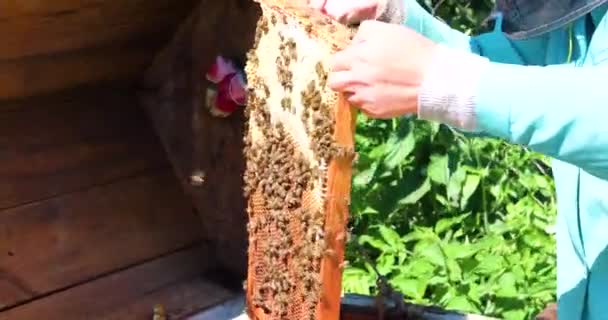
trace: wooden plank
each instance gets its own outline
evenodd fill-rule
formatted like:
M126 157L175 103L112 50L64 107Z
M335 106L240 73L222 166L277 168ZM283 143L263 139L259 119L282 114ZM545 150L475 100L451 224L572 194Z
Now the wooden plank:
M57 319L65 320L98 319L152 320L154 305L162 303L171 319L179 319L191 309L199 310L228 298L233 293L200 276L209 264L206 248L194 247L98 279L18 307L0 314L0 320L40 319L52 320Z
M352 171L352 160L346 157L342 158L336 157L330 163L328 175L328 194L332 195L327 202L327 213L325 223L326 245L335 252L335 257L325 257L322 261L321 269L322 277L322 284L325 296L321 304L317 319L338 319L340 314L342 286L342 274L345 252L346 238L345 234L348 221ZM354 137L356 126L356 111L341 94L335 106L335 116L337 120L335 126L335 141L339 145L354 149Z
M190 11L196 2L195 0L183 0L179 1L169 0L81 0L61 1L57 4L53 1L40 1L4 0L0 7L0 37L3 41L0 51L0 60L12 60L24 57L70 51L113 43L130 39L137 35L156 33L160 30L173 29Z
M12 112L0 112L0 164L0 209L46 198L67 192L72 192L85 187L109 182L148 170L168 166L165 154L145 114L131 95L108 88L108 89L84 89L77 94L64 94L10 103L0 104L0 110L6 109Z
M167 169L155 174L138 177L99 187L0 212L0 309L82 282L102 274L132 265L194 243L200 239L200 223L171 171Z
M0 20L19 16L36 15L46 15L63 12L69 12L86 5L97 2L99 0L55 0L51 2L35 0L5 0L0 3Z
M37 56L19 60L0 61L0 101L49 93L88 84L117 80L129 84L138 79L153 58L154 54L161 46L162 41L151 41L147 39L136 39L127 43L118 43L103 47L98 47L45 56ZM165 39L164 35L158 34L159 39Z

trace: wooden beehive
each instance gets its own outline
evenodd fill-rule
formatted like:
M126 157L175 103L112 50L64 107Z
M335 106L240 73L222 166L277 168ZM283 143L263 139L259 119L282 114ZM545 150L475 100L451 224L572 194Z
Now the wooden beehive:
M248 211L249 256L247 284L248 312L251 319L339 319L341 281L350 192L351 168L354 157L354 110L339 95L327 88L327 62L333 53L348 43L353 34L351 30L295 1L259 0L262 11L256 30L255 42L248 55L246 71L249 88L245 150L247 168L245 174L245 193Z

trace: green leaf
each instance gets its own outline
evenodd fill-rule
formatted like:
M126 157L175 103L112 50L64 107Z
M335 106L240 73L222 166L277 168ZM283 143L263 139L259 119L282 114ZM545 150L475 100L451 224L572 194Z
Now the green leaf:
M502 221L497 221L489 226L489 231L498 235L501 235L510 231L512 231L511 230L510 226Z
M387 148L387 144L381 144L373 149L372 151L368 153L368 157L373 160L381 159L385 154Z
M415 138L413 133L409 133L405 138L401 139L395 145L389 146L390 150L388 154L384 160L384 164L388 169L392 169L403 163L407 156L411 154L414 149L415 145Z
M427 168L427 174L430 179L434 182L442 185L446 185L448 181L449 172L448 163L448 155L431 155L430 162Z
M347 293L354 293L358 294L371 295L371 288L375 287L375 277L368 272L366 270L354 267L346 267L343 273L343 291Z
M378 162L373 162L370 167L358 173L354 176L353 182L353 186L356 187L364 187L369 185L376 173L376 171L378 167Z
M463 312L478 313L480 312L476 306L465 296L456 296L449 300L449 301L446 306L446 309L458 311Z
M432 229L425 227L415 227L414 230L409 233L402 238L402 242L406 243L414 241L427 240L435 241L435 240L439 238L433 233Z
M424 241L417 244L415 248L417 255L425 258L431 263L437 266L445 266L445 258L438 243L434 242Z
M401 239L398 233L396 232L392 229L384 225L380 225L379 224L378 229L385 242L391 246L394 249L398 250L401 246Z
M523 320L528 319L526 310L508 310L504 312L503 311L502 317L503 315L504 320Z
M390 284L406 296L418 300L423 299L425 292L427 288L426 281L422 281L419 279L412 278L402 274L398 276L391 279Z
M431 191L431 184L428 178L427 178L418 189L409 194L404 198L398 201L399 206L400 205L405 205L417 203L425 195L430 191Z
M391 250L391 246L385 242L380 239L377 239L372 237L368 235L362 235L358 237L358 240L359 244L363 245L364 244L368 244L373 247L377 249L382 251L386 251Z
M504 266L504 258L490 255L486 255L481 259L479 264L475 270L477 273L487 275L495 274L503 270Z
M443 245L444 252L448 258L453 259L464 259L469 258L473 256L479 252L479 248L476 244L460 243L449 243Z
M468 213L459 216L440 219L436 224L435 227L435 232L440 235L444 233L447 230L460 223L470 215Z
M415 275L419 277L423 277L432 276L436 268L429 261L420 259L414 259L410 261L408 266L404 266L408 274Z
M458 167L457 171L451 176L450 176L448 184L447 189L448 200L453 203L458 204L463 184L466 178L466 170L462 167Z
M378 210L377 210L373 208L368 206L369 207L366 207L362 210L358 212L358 215L375 215L379 213Z
M509 272L506 272L499 278L498 283L498 290L495 294L499 297L510 298L517 298L518 294L516 286L516 279L513 273Z
M459 265L456 261L457 260L449 259L449 257L446 261L446 264L448 272L448 276L451 282L452 281L457 281L461 280L462 276L462 271Z
M465 208L468 201L479 185L480 181L480 176L477 174L467 174L467 176L462 189L461 203L460 207Z
M385 254L387 253L380 255L376 261L376 266L378 270L382 275L386 275L390 273L394 268L396 259L394 255L392 254Z

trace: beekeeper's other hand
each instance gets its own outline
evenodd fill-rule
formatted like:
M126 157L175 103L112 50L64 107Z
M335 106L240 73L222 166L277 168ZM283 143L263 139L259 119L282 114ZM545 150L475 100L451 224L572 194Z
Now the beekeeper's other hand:
M401 0L308 0L310 6L315 9L319 10L336 20L342 23L349 24L356 24L366 20L377 20L389 23L394 23L398 24L402 22L404 18L404 12L403 5Z
M407 27L375 21L363 21L351 45L333 56L330 65L330 73L328 79L328 86L335 91L344 92L352 104L358 107L367 115L376 118L388 118L417 113L418 97L425 73L437 48L436 44Z

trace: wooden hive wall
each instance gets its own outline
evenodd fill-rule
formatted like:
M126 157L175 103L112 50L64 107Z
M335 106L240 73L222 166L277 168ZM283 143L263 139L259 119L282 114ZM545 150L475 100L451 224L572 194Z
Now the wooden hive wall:
M30 0L2 0L0 4L0 38L3 42L0 46L0 100L38 95L75 87L79 85L107 81L120 81L126 84L134 84L156 53L167 41L180 21L186 17L198 1L194 0L65 0L50 1Z
M252 0L202 0L199 5L180 26L170 42L158 54L145 76L146 91L141 94L141 100L151 118L156 131L162 142L172 166L184 189L198 210L202 223L202 234L213 242L218 258L222 265L244 278L246 272L247 258L246 253L247 247L245 206L242 191L244 160L242 155L244 119L242 109L227 118L217 118L210 115L204 104L206 91L210 84L205 78L205 71L214 62L217 55L245 59L246 52L252 45L256 21L260 13L257 5ZM190 178L198 173L204 174L204 183L192 184Z
M0 103L0 208L0 320L33 319L30 307L41 305L45 319L84 319L86 312L105 313L128 303L119 299L101 299L103 303L95 304L92 296L76 296L79 303L50 297L106 275L167 255L187 251L200 244L202 237L198 219L172 172L163 150L133 93L113 87L83 88L76 91L11 102ZM182 260L146 276L166 277L160 282L150 279L145 290L154 291L171 281L201 272L213 263L208 252L200 251L188 255L191 264L186 266ZM144 289L141 282L122 286L114 284L115 290L126 289L119 294L105 289L100 294L127 299L140 297Z

